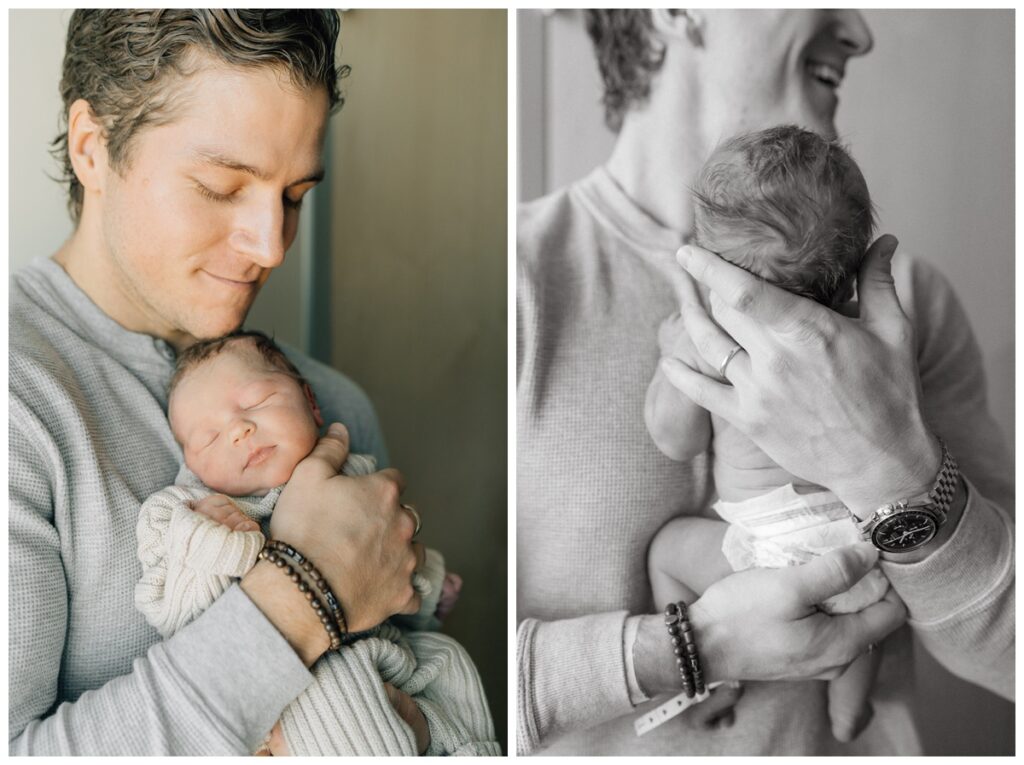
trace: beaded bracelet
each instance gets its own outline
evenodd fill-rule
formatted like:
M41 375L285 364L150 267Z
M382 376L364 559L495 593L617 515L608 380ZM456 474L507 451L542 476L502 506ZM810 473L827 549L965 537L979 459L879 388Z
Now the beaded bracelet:
M695 694L695 688L689 670L689 664L685 656L685 648L683 640L680 634L680 627L681 615L676 603L670 603L665 609L665 623L669 633L682 683L683 688L687 698L692 698Z
M690 698L704 694L706 690L703 672L685 602L668 604L665 613L665 621L671 640L685 695Z
M329 636L331 650L338 650L342 645L342 636L348 632L346 620L340 605L326 581L309 560L293 547L283 542L269 539L257 557L273 563L284 570L310 604ZM323 599L323 603L317 597L301 574L283 556L293 559L303 571L308 574Z
M331 613L342 635L348 634L348 628L346 619L340 603L330 588L326 580L315 567L312 562L293 547L283 542L276 540L270 540L266 545L293 558L309 576L319 591L321 596Z

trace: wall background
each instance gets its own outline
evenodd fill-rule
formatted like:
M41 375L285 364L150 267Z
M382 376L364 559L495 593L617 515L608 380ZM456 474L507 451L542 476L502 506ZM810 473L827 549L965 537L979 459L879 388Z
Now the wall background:
M929 257L955 285L982 348L989 388L991 409L1014 449L1014 11L868 11L863 12L876 40L872 53L850 61L840 92L839 133L862 168L879 213L881 231L898 235L902 251ZM518 15L519 144L519 200L533 199L585 175L608 157L615 138L603 125L600 79L580 10L554 12L520 11ZM919 649L918 660L920 725L928 754L1009 754L1014 752L1013 705L951 676Z
M331 121L327 178L304 207L299 235L284 263L266 284L246 323L295 346L309 348L362 385L377 408L393 462L408 478L406 498L420 508L425 525L419 539L443 552L449 568L464 576L463 594L445 629L465 646L480 670L502 745L507 748L507 326L507 42L506 11L350 11L342 13L341 61L353 67L343 85L348 102ZM50 179L58 170L46 149L58 130L60 71L69 10L10 11L10 273L35 256L53 253L71 232L63 187ZM326 298L311 322L307 310L313 294Z

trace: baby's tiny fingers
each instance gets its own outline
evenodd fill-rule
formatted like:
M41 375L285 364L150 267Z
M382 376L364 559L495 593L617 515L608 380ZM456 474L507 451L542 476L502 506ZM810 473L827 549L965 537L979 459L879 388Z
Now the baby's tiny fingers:
M260 528L258 524L241 513L236 510L229 518L225 524L232 528L233 531L256 531Z

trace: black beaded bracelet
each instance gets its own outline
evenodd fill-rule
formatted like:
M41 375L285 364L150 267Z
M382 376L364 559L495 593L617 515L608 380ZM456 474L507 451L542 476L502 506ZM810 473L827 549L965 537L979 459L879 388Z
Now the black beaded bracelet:
M348 632L344 615L337 600L326 581L309 560L293 547L277 540L267 540L258 557L267 560L283 570L298 587L311 606L324 627L330 640L330 650L337 650L343 645L342 636ZM299 571L285 559L290 557L313 581L314 585L319 591L323 601L319 600Z
M319 591L322 599L329 610L342 635L348 634L348 628L346 619L340 603L329 586L326 580L315 567L311 561L289 544L276 540L270 540L267 544L279 552L283 553L296 561L309 576Z
M684 692L688 698L693 698L695 694L695 687L689 669L689 662L687 661L684 642L680 634L680 624L682 616L676 603L671 603L665 609L665 623L667 627L672 645Z
M667 605L665 616L665 620L669 633L680 674L684 691L688 699L704 694L706 690L702 667L697 649L692 627L689 621L686 602L680 602Z

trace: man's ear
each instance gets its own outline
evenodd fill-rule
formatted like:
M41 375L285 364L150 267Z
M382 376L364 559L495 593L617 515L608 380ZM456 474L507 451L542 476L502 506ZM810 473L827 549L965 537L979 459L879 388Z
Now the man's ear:
M320 428L324 423L323 418L314 393L308 383L303 383L303 391L309 404L314 417L315 424Z
M653 27L657 33L668 40L675 41L687 41L695 47L701 47L703 43L703 18L699 11L674 9L652 9L650 13Z
M68 114L68 152L74 172L86 193L102 191L104 187L108 168L108 158L102 124L95 117L88 102L83 99L78 99L70 106Z

